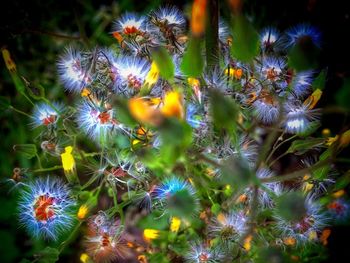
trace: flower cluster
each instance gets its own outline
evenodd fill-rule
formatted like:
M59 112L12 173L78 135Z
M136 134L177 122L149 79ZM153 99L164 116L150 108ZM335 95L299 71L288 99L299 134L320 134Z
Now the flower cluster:
M315 80L325 73L319 69L295 68L290 62L292 53L306 45L318 49L322 47L320 31L310 25L302 24L282 32L269 26L258 32L250 32L256 39L252 58L240 56L235 43L242 41L237 33L252 30L248 21L241 17L231 30L223 17L217 20L218 36L216 40L217 63L203 62L206 0L194 1L191 20L191 32L187 32L186 17L177 7L162 7L144 16L132 13L123 14L113 22L111 36L115 42L111 47L84 50L71 46L59 57L57 65L59 78L65 90L78 98L74 104L65 106L48 101L34 106L32 127L41 131L39 138L44 153L51 153L47 158L61 157L62 167L69 184L75 189L72 195L63 181L50 178L26 183L22 191L19 206L21 222L33 236L54 239L74 224L74 219L70 212L75 203L71 196L75 196L82 207L77 215L80 223L87 222L82 262L107 262L135 258L142 262L167 262L181 258L187 262L231 262L235 260L250 261L256 258L260 246L270 246L283 251L286 245L294 249L299 245L311 243L319 247L326 243L324 228L331 222L330 217L345 218L349 215L349 203L345 196L318 201L334 188L335 174L330 165L330 158L350 143L348 132L333 138L311 137L319 127L320 110L315 108L322 95L322 85L315 86ZM284 195L292 192L300 193L305 200L296 204L297 200L292 200L282 209L287 216L297 208L301 215L296 219L281 215L277 204ZM86 216L96 205L100 211L86 220Z

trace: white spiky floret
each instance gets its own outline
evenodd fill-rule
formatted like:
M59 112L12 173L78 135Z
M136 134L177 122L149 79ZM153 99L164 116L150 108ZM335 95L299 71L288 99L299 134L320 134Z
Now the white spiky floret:
M50 105L46 103L39 103L34 106L34 108L32 116L32 123L31 123L33 127L46 126L51 125L56 123L60 116L60 114L64 109L64 108L63 104L55 102L54 102Z
M83 68L82 63L82 59L80 51L77 50L71 47L67 47L63 55L61 55L57 63L58 73L60 79L64 86L68 91L80 93L83 88L88 85L92 82L92 77L87 70Z
M29 234L36 238L40 238L52 240L57 240L62 234L67 232L74 225L74 214L71 214L76 202L71 198L69 188L60 179L48 176L47 178L38 178L31 182L25 185L21 192L18 207L18 211L20 223L25 227Z
M305 203L306 212L304 217L298 221L294 222L285 220L284 218L275 213L274 217L276 221L276 229L280 231L283 237L291 237L295 239L300 245L308 241L313 241L313 233L320 233L325 226L326 226L329 219L326 214L327 213L322 212L322 208L320 204L315 200L315 196L309 194L305 199Z

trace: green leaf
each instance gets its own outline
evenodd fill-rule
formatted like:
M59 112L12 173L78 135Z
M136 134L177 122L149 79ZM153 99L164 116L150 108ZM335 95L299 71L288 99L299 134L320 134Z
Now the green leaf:
M287 151L287 153L294 153L298 155L299 155L303 154L309 150L314 148L319 147L324 143L325 139L323 138L309 138L305 140L297 140L293 141L291 145Z
M191 195L187 189L186 189L179 191L174 194L168 198L167 203L168 207L167 208L169 212L172 216L176 216L180 218L190 218L193 214L193 212L197 210L196 209L197 204L195 198Z
M235 129L236 125L236 121L238 112L238 107L235 102L235 101L229 98L224 96L221 92L215 90L211 90L213 91L210 91L210 97L211 111L215 127L220 128L222 128L230 130Z
M319 54L319 49L311 43L297 43L296 45L292 47L288 54L288 65L292 68L293 68L297 71L301 71L316 68L317 66L317 62Z
M295 222L300 220L304 217L307 212L305 205L305 199L301 192L290 192L284 194L277 198L276 203L276 212L278 216L280 216L286 220L290 222Z
M201 41L199 38L191 37L188 44L187 48L183 56L183 58L181 64L181 69L183 73L189 77L196 77L200 76L203 70L204 64Z
M325 165L317 169L312 171L313 177L315 179L321 180L327 177L328 174L331 168L330 169L330 165ZM327 159L332 155L333 151L333 149L331 148L329 148L321 154L319 158L319 162Z
M347 109L350 109L350 105L349 101L350 95L350 78L346 78L348 79L345 79L343 84L341 88L336 92L335 97L336 102L338 106L341 106Z
M258 256L255 262L259 263L272 262L289 262L288 258L282 251L277 248L271 247L266 247L262 248L259 248L258 252Z
M350 172L348 172L339 178L337 180L334 186L334 189L332 190L337 191L343 189L349 185L350 183Z
M115 99L114 104L116 106L117 116L117 121L118 121L124 124L132 127L137 125L137 123L130 113L128 106L128 102L126 99L119 97Z
M4 96L0 96L0 110L2 111L8 109L10 107L11 103L10 99Z
M321 127L321 123L318 121L315 121L311 122L307 129L305 131L298 133L298 136L305 138L313 134L317 129Z
M17 144L19 145L14 145L13 149L20 154L22 154L24 158L30 159L36 156L37 152L37 149L35 145L33 144Z
M314 90L318 89L323 90L325 88L325 84L326 80L327 72L326 70L322 70L319 74L314 80L312 84L313 91Z
M211 207L211 212L216 215L218 215L221 210L221 208L220 204L216 203L214 203Z
M41 263L53 263L58 261L59 257L59 252L56 248L46 247L44 250L39 253L39 257L40 255L38 262Z
M153 49L151 53L152 58L155 62L159 70L160 74L164 79L169 80L173 78L175 71L175 67L172 59L167 50L163 47L158 47L154 49Z
M251 62L258 53L259 51L259 35L254 28L250 23L243 15L238 15L234 17L232 30L233 38L233 42L231 48L231 53L234 57L243 62Z
M192 142L192 129L189 124L183 121L179 121L178 119L174 118L167 118L162 124L159 129L161 138L160 158L162 161L168 164L174 164L179 157Z
M221 181L224 185L229 184L232 188L237 189L241 189L248 186L249 184L253 182L254 178L253 174L252 173L249 168L248 164L242 158L232 157L231 157L223 163L223 165L221 168Z
M39 85L35 87L31 85L26 85L26 87L27 91L30 96L31 97L36 100L42 100L40 99L45 98L45 90L43 86Z

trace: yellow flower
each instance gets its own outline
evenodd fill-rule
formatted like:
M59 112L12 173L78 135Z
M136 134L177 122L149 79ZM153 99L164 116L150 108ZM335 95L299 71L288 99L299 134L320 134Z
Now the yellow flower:
M81 205L78 211L77 215L78 219L82 220L83 219L85 218L89 210L87 206L84 204L82 205Z
M10 53L6 48L2 48L2 53L5 64L7 69L11 72L16 72L16 65L12 59Z
M338 140L339 136L337 135L334 137L330 137L326 140L325 145L327 146L331 146L334 142Z
M83 97L87 97L91 95L91 93L89 89L85 88L84 87L81 93L82 98Z
M74 158L72 154L73 148L72 146L68 146L66 147L65 148L65 152L61 154L61 157L63 168L65 172L70 172L74 170L75 166L75 162Z
M155 62L153 61L151 65L151 67L146 77L145 81L145 85L147 85L151 86L155 84L158 81L159 77L159 70Z
M181 119L182 119L184 115L184 111L182 103L182 97L180 93L175 91L171 91L171 92L166 93L164 99L164 104L162 108L161 107L161 112L164 116L169 117L175 117Z
M253 237L254 236L250 235L249 236L245 238L243 246L248 252L251 248L251 242Z
M311 231L308 236L309 241L317 240L317 235L316 231Z
M83 263L88 263L90 260L89 261L90 257L85 253L82 253L80 257L80 261Z
M350 130L345 131L342 135L341 133L340 142L340 146L343 147L347 147L350 143Z
M178 232L179 229L181 224L181 220L177 217L172 217L171 221L170 230L173 232Z
M189 84L189 85L194 86L200 86L200 81L196 78L191 78L191 77L187 79Z
M132 116L138 121L142 123L145 123L155 125L159 124L160 120L160 115L158 111L153 104L155 103L151 100L148 100L144 98L134 97L136 98L131 98L128 102L128 104L129 110Z
M316 89L304 102L303 104L306 106L308 106L309 109L313 109L316 105L317 103L320 99L322 95L322 91L320 89Z
M144 229L143 235L146 240L151 240L155 239L159 237L159 230L151 229Z
M326 137L328 137L331 133L330 129L326 128L322 130L322 135Z
M225 69L225 73L224 71L225 75L226 75L230 77L234 77L235 75L235 69L233 68L229 68Z

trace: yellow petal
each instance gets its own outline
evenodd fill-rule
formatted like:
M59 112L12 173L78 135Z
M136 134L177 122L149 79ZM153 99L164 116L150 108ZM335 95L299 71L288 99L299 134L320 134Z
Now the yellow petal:
M144 233L143 234L145 239L150 240L155 239L159 237L159 230L151 229L144 229Z
M177 217L172 217L171 221L170 230L173 232L178 232L179 229L181 224L181 220Z
M89 262L89 258L90 259L88 255L86 253L82 253L80 257L80 261L83 263L85 263Z
M10 53L6 48L2 48L2 55L7 69L11 72L15 72L16 70L16 65L12 59Z
M145 85L147 85L151 86L155 84L158 81L159 77L159 70L155 62L153 61L151 65L151 67L146 77L145 81Z
M72 146L69 146L65 147L65 152L61 154L62 165L64 170L65 171L70 172L68 171L73 171L75 167L75 162L74 158L72 154L73 148Z
M83 219L85 218L89 210L87 206L84 204L85 205L81 205L78 211L77 215L78 219L82 220Z
M249 236L245 238L243 246L248 252L251 248L251 242L253 237L254 236L250 235Z
M167 117L175 117L181 119L182 119L184 115L184 111L182 103L182 97L180 93L175 91L167 92L164 98L164 104L161 110L162 114Z
M309 109L313 109L316 105L317 103L320 99L322 95L322 91L320 89L316 89L304 102L304 105L308 106Z

